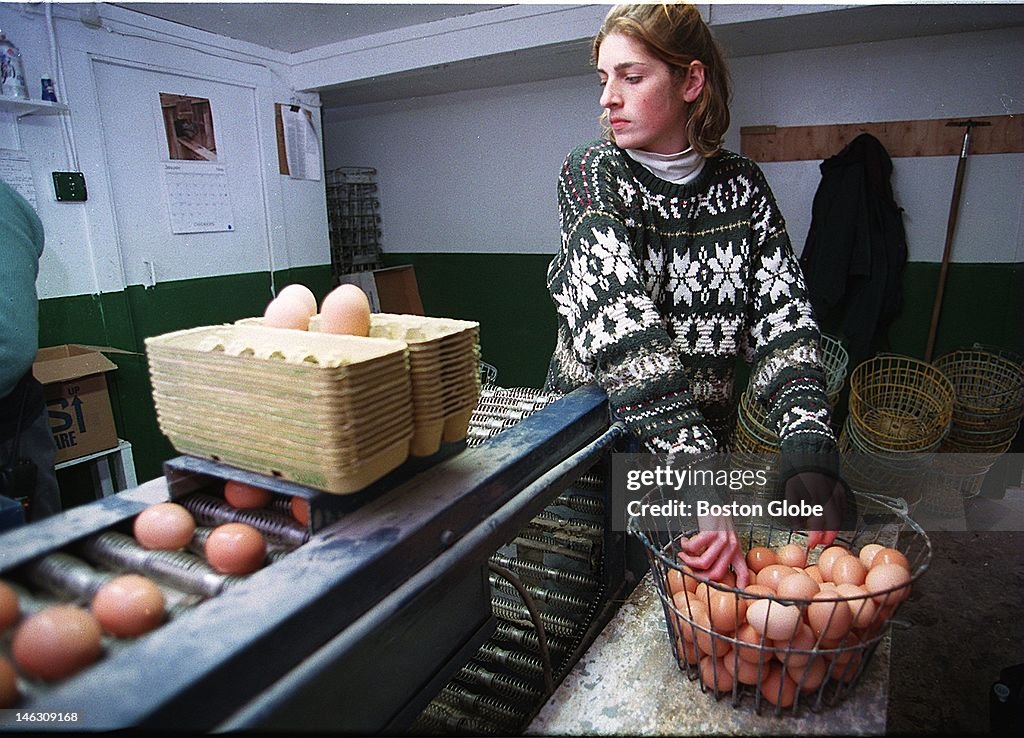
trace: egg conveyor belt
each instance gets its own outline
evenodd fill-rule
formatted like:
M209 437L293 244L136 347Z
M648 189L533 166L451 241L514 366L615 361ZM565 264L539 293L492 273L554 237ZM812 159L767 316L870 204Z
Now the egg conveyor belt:
M344 499L345 509L336 517L304 528L287 521L287 503L279 498L257 513L233 510L218 496L225 480L210 472L210 461L180 457L166 467L169 476L0 535L0 580L14 582L29 613L56 599L81 601L114 572L135 571L151 576L166 595L168 612L165 623L138 638L104 638L100 659L71 677L46 684L18 680L23 693L17 708L52 712L76 710L80 718L74 729L103 730L131 727L192 730L294 727L368 732L408 728L440 691L449 701L465 697L470 684L485 681L507 696L533 694L536 688L498 662L536 670L536 657L507 646L534 641L518 603L506 596L509 621L498 626L488 572L495 554L516 559L514 567L553 565L500 549L556 498L580 506L585 493L569 485L620 437L608 429L606 396L597 388L584 388L549 404L487 442L464 450L366 497L330 495L287 483L313 507L322 498ZM211 569L200 554L213 527L238 519L260 529L270 545L264 568L246 576L227 576ZM132 521L145 510L171 499L189 508L198 523L190 543L177 552L143 550L129 535ZM556 565L565 586L586 597L601 590L603 574ZM546 620L565 635L553 633L552 649L560 653L578 648L580 628L569 625L572 615L551 612ZM571 591L550 592L548 607L569 607L583 623ZM0 652L9 653L10 630L0 637Z

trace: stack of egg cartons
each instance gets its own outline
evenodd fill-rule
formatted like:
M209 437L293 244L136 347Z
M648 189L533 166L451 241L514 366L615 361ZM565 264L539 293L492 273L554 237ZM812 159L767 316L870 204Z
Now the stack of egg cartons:
M479 400L481 383L480 373L479 324L475 322L423 316L373 313L370 320L370 337L403 341L408 345L410 365L414 430L410 454L417 457L429 456L437 452L442 444L463 440L467 436L470 418Z
M238 324L189 329L147 339L146 346L159 425L178 451L219 461L333 493L344 494L358 491L402 464L408 458L413 432L412 399L408 348L403 341L327 334Z

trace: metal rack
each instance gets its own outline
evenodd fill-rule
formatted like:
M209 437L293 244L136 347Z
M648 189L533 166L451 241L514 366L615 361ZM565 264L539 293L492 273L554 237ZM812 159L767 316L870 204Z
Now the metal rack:
M331 252L332 279L334 284L338 284L341 275L382 268L380 203L375 169L362 167L340 167L326 172L326 192Z
M632 587L625 579L624 540L610 528L608 502L607 447L574 466L570 484L557 495L548 496L547 504L488 558L491 609L497 622L495 631L424 709L410 729L413 735L514 735L522 732L609 618L615 603ZM518 425L561 398L532 388L501 388L489 382L482 387L480 401L471 418L467 446L482 447L514 431Z

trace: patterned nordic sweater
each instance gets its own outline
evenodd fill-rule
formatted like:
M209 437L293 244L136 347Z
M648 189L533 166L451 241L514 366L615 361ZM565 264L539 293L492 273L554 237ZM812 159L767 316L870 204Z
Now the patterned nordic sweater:
M782 441L782 452L826 453L834 450L820 351L820 336L781 214L761 170L750 160L726 150L707 160L696 180L680 186L658 178L609 141L598 141L575 148L566 159L559 182L561 248L548 268L548 284L558 315L557 341L547 377L547 389L565 392L594 381L607 391L612 409L651 452L702 456L726 446L735 416L734 376L737 355L752 363L750 379Z

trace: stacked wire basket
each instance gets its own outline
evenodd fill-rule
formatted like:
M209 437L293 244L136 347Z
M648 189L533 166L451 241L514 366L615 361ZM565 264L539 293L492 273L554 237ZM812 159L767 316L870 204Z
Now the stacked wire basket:
M761 492L768 497L774 495L774 464L771 458L780 452L780 440L777 432L770 427L767 410L757 398L749 383L738 402L737 419L733 429L730 447L738 463L751 468L767 468L769 483ZM834 410L838 404L841 392L845 385L848 370L849 356L840 339L827 334L821 334L822 361L826 382L826 394L830 407Z
M381 268L382 264L380 203L375 169L362 167L340 167L326 172L326 191L333 283L338 284L341 275Z
M963 502L978 495L986 476L999 457L1009 450L1018 432L1024 410L1024 363L1019 356L1004 349L976 345L970 348L954 350L935 360L934 365L954 387L952 419L948 433L940 445L940 453L927 478L925 504L930 513L957 514L962 511Z
M911 357L897 354L880 354L859 364L850 375L849 411L839 438L839 448L844 460L844 473L852 488L860 491L902 498L913 511L921 499L928 470L933 466L935 454L948 433L952 419L954 389L948 379L933 365Z

